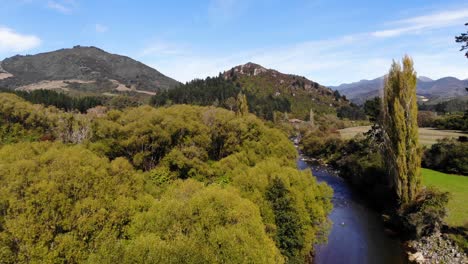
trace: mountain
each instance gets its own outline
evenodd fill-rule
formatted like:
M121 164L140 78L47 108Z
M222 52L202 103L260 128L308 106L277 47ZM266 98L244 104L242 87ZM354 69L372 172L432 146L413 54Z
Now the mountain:
M104 93L133 92L145 94L153 94L162 89L170 89L178 85L179 83L154 69L128 57L109 53L95 47L76 46L70 49L65 49L34 55L21 56L17 55L0 61L0 87L11 89L23 90L46 89L60 89L75 93Z
M237 66L221 74L225 79L238 83L242 90L259 98L283 98L291 103L291 113L296 117L302 119L306 119L311 109L320 113L334 113L339 106L349 105L349 102L332 90L318 83L301 76L290 74L285 74L273 69L268 69L260 65L250 62L246 64Z
M417 89L418 94L427 101L436 100L441 101L467 95L465 87L468 87L468 80L462 80L452 77L445 77L437 80L433 80L423 76L418 78ZM384 85L384 76L371 80L360 80L362 81L346 84L342 84L338 86L331 86L330 88L338 90L348 98L355 103L361 104L368 99L376 96L380 96Z
M424 82L430 82L434 80L430 78L425 76L420 76L419 75L418 80Z

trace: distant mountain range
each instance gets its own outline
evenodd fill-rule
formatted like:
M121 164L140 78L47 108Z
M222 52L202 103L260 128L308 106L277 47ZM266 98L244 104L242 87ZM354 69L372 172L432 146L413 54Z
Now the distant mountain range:
M436 100L452 99L454 98L468 95L465 88L468 87L468 80L462 80L452 77L446 77L436 80L422 76L418 78L417 88L417 92L420 97L427 101ZM362 81L346 84L342 84L338 86L330 86L330 88L337 90L353 102L360 104L364 102L368 99L377 96L381 96L384 84L384 76L371 80L360 80Z
M109 53L95 47L88 47L76 46L71 49L65 49L34 55L21 56L19 55L8 58L0 62L0 88L23 90L46 89L59 89L74 93L93 93L116 94L120 92L147 94L153 94L159 90L173 88L180 83L166 76L154 69L128 57Z

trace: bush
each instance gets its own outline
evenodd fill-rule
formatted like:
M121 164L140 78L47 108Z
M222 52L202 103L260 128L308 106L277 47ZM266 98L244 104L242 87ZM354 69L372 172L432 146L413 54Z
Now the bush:
M435 127L439 129L446 129L455 130L468 131L468 112L467 112L463 115L457 114L444 116L435 120L434 123L434 127Z
M339 135L340 134L327 132L316 131L308 134L301 140L301 149L304 154L311 157L324 159L329 161L339 151L343 144L343 142Z
M410 238L419 238L423 236L429 235L438 230L442 227L443 220L447 213L447 206L449 199L449 192L441 192L434 188L428 188L422 190L416 197L416 199L401 208L398 213L400 224L402 228Z
M360 107L352 104L348 106L343 106L337 109L337 116L344 119L345 118L352 120L364 120L366 119L366 115L365 110Z
M461 142L454 139L450 139L446 138L431 146L431 148L427 149L424 153L422 161L422 165L425 167L436 170L455 174L468 175L468 142Z

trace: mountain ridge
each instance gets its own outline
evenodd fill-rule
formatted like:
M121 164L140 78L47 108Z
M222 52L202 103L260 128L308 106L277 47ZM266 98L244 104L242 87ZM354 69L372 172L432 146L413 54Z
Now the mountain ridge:
M468 87L468 81L449 76L440 78L435 80L424 76L418 77L417 88L417 94L432 99L449 99L461 96L467 96L465 87ZM361 104L367 99L380 95L383 89L385 76L382 76L375 79L369 80L362 80L358 82L346 83L336 86L330 86L328 87L339 91L349 99L355 103Z
M0 78L0 87L11 89L17 89L26 86L42 82L51 82L51 89L55 88L60 89L81 87L86 83L88 90L112 90L119 89L122 91L129 90L152 92L156 92L162 89L170 89L180 84L177 81L144 64L129 57L116 54L109 53L97 47L74 46L73 48L67 48L31 55L17 55L7 58L0 62L0 71L3 75L8 74L13 75L6 78ZM66 85L69 80L75 83L73 87L62 87L59 85ZM59 87L53 87L56 83Z

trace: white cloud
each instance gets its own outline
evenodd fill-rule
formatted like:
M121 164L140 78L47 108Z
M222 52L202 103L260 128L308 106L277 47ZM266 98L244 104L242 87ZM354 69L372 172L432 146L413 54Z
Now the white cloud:
M400 59L405 53L413 56L418 74L435 78L447 76L453 76L463 80L467 78L467 61L454 42L453 36L443 32L431 31L431 34L409 35L402 38L388 39L383 37L393 37L405 34L416 34L423 29L427 30L464 24L462 20L468 18L468 8L463 10L442 12L391 22L394 28L371 32L357 33L342 37L322 40L315 40L297 43L278 45L268 48L261 47L240 52L224 50L220 51L201 51L163 42L157 42L140 53L141 59L153 67L165 74L183 82L215 75L236 66L250 61L281 72L301 75L325 85L332 85L364 79L373 79L383 75L388 71L393 59Z
M372 32L372 35L376 37L394 37L410 33L418 33L423 30L428 30L447 27L457 25L461 25L465 23L468 19L468 9L461 9L457 10L446 11L435 13L429 15L419 16L411 18L395 21L389 24L395 25L394 28Z
M108 31L110 29L106 26L101 24L96 24L95 27L95 31L98 33L104 33Z
M76 6L76 2L73 0L64 0L58 1L50 0L49 2L48 0L47 6L48 8L59 12L65 14L70 14Z
M29 50L39 46L41 44L41 40L37 36L31 35L26 35L15 32L14 30L9 28L0 26L0 52L21 52Z

